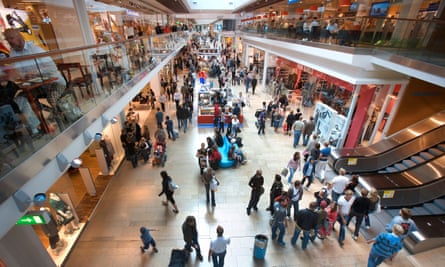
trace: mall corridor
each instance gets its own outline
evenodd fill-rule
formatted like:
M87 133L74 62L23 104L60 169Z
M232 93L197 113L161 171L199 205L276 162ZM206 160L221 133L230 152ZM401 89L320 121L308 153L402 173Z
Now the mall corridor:
M247 164L237 168L221 169L215 173L221 183L216 194L216 208L206 205L205 190L200 178L198 165L195 154L201 142L205 142L205 138L212 135L212 128L197 128L195 112L193 122L185 134L181 131L179 139L169 142L167 146L168 159L165 168L154 167L150 164L141 164L134 169L129 161L125 161L109 185L100 202L65 264L68 267L121 267L144 266L163 267L168 266L171 249L184 247L181 226L187 216L192 215L196 217L201 248L205 261L200 262L193 251L188 266L212 266L207 257L210 240L216 237L216 227L221 224L225 229L224 235L231 238L231 243L228 248L225 267L271 266L281 267L302 266L366 266L370 246L361 234L356 242L352 238L353 223L347 232L344 248L339 247L336 239L338 231L333 233L331 237L322 241L318 239L303 252L300 240L295 247L290 244L290 238L294 229L294 223L289 221L285 237L286 246L282 247L270 240L269 213L265 210L268 205L268 193L275 174L285 167L294 150L292 146L292 137L283 135L282 130L275 134L268 121L265 135L258 136L254 123L254 111L270 98L259 90L259 94L250 98L251 105L244 108L245 120L241 135L244 143L243 150L248 160ZM390 266L396 267L427 266L440 266L444 261L444 248L412 256L403 249ZM246 207L249 200L250 190L247 184L257 169L262 169L265 180L266 193L261 198L258 211L246 216ZM174 193L179 209L179 214L172 213L172 206L166 207L161 204L165 197L157 197L161 191L160 170L166 170L180 188ZM140 248L139 229L142 225L152 229L152 233L160 253L141 253ZM253 255L254 236L258 234L263 234L269 237L265 260L254 260ZM305 209L314 198L312 194L321 187L320 181L315 181L309 191L305 191L300 207ZM382 227L376 218L372 218L371 227L367 236L375 235ZM154 112L147 114L152 135L155 128ZM167 114L174 117L174 102L169 102ZM310 110L304 110L305 119L311 115ZM236 95L245 88L235 87ZM332 179L333 173L330 173L328 179ZM301 144L297 149L303 151Z

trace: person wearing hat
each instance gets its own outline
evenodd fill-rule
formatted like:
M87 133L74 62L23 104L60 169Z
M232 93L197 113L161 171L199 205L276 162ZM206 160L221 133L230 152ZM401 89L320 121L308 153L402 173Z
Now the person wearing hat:
M225 229L221 226L219 224L216 230L217 234L217 238L211 241L208 256L208 260L209 262L212 257L213 265L213 266L218 267L223 267L224 265L224 259L226 254L227 246L230 242L230 238L227 238L223 236L224 230Z
M383 232L376 237L366 242L369 244L373 243L368 259L368 267L375 267L381 264L385 260L393 260L397 253L401 250L403 246L402 238L404 231L403 227L399 224L394 224L391 229L393 233Z

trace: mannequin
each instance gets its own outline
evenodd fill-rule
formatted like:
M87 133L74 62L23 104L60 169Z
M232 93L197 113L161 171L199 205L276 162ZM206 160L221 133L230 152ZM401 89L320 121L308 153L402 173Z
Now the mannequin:
M65 240L61 239L60 238L57 227L57 223L53 216L52 215L49 208L45 207L43 207L39 209L50 217L50 221L46 224L40 224L40 226L42 230L48 238L50 243L50 246L54 254L57 255L59 254L60 250L62 250L65 245Z
M75 218L71 210L71 207L64 202L56 193L50 193L49 196L49 201L50 205L54 208L56 212L57 222L60 225L64 225L65 227L65 234L72 234L74 231L79 229L76 222L75 223Z

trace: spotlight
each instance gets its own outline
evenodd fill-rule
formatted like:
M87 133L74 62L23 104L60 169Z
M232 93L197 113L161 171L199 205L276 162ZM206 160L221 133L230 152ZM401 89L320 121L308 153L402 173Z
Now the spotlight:
M72 160L71 165L72 168L77 168L81 167L82 163L83 163L82 160L83 159L77 158L76 158Z

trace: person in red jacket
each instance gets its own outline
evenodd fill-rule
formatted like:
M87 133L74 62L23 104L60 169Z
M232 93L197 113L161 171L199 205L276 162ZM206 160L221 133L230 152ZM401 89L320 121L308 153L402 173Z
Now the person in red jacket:
M222 157L216 146L213 146L211 149L211 151L209 157L209 165L215 170L219 168L219 164L222 158Z

